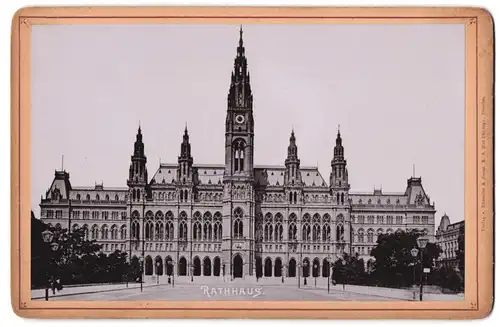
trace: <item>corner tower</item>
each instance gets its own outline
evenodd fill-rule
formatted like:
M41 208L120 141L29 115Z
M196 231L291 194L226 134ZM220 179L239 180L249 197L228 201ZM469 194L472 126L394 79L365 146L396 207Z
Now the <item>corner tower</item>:
M254 219L254 169L253 165L254 147L253 97L250 84L250 80L243 42L243 31L240 27L240 36L227 99L227 109L225 127L225 170L223 179L224 187L223 210L223 240L222 249L225 274L229 275L233 278L240 278L246 275L253 275Z
M146 191L146 187L148 182L148 175L146 166L147 158L145 155L144 144L142 138L142 134L141 129L139 126L134 145L134 151L131 157L131 162L129 170L129 177L127 181L127 185L129 186L130 193L129 197L132 202L140 202L144 200L147 195Z
M351 223L349 205L349 192L350 186L348 180L347 162L344 157L344 148L342 144L342 139L339 128L337 135L336 142L334 149L334 155L331 164L332 170L330 176L330 190L332 197L333 206L335 211L335 231L334 229L335 254L341 256L345 253L351 253Z

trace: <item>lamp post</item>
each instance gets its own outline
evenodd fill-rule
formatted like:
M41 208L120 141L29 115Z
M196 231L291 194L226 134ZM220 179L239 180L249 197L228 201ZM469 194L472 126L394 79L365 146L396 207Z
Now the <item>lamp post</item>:
M344 268L346 264L346 262L343 258L341 262L342 263L342 267L341 271L342 279L343 289L345 292L345 273Z
M140 291L143 292L143 271L144 259L142 256L140 259Z
M156 268L157 282L157 286L159 283L159 275L160 263L158 260L156 263Z
M282 265L281 270L281 275L282 283L284 283L284 268Z
M303 264L304 269L308 269L308 262L306 261L304 261ZM307 277L305 273L304 274L304 284L306 287L307 283Z
M298 288L300 288L300 274L301 268L301 264L300 261L297 265L298 270L297 275Z
M423 301L423 274L424 268L423 255L427 244L429 240L428 238L424 237L419 237L417 240L420 251L421 256L420 257L421 265L420 284L420 301Z
M195 281L194 280L193 276L194 272L194 267L192 264L190 268L191 278L191 282Z
M331 259L329 255L326 260L327 260L328 270L327 277L328 293L329 295L330 289L330 275L331 263Z
M317 269L318 265L316 264L314 264L313 274L314 274L315 287L316 289L317 281L317 274L318 276Z
M49 230L45 230L45 231L41 233L44 242L49 245L50 243L50 250L51 248L50 255L50 265L52 264L53 256L54 252L55 252L59 249L59 245L60 244L55 241L53 243L54 237L54 233ZM47 267L46 275L47 277L47 284L45 290L45 300L48 301L49 288L50 284L49 268Z
M414 269L413 268L414 282L414 286L416 283L416 258L418 254L419 250L414 247L411 251L410 250L412 256L414 259L413 265Z
M175 287L175 274L173 271L173 262L170 258L167 262L168 284L170 284L171 283L171 279L172 281L172 287Z

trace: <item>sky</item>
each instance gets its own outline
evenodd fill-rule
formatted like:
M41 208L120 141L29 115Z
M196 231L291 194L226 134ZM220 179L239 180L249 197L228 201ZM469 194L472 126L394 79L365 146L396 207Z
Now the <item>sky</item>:
M291 129L295 130L301 166L317 166L327 182L338 126L342 135L352 192L370 192L381 187L384 192L405 192L407 179L414 175L422 178L423 187L436 207L436 227L445 212L453 223L464 218L465 28L460 24L392 25L351 24L281 25L248 24L242 26L254 100L255 139L254 164L284 165ZM224 127L230 78L239 37L239 25L205 25L163 24L159 25L34 25L32 30L31 205L38 217L40 197L50 187L55 171L64 165L73 186L90 186L103 182L104 186L125 186L137 128L141 124L150 177L157 170L159 162L176 164L184 129L187 122L195 164L224 164Z

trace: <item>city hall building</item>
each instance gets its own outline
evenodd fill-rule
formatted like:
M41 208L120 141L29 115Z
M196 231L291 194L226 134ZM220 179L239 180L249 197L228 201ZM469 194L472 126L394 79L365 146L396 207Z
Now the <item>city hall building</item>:
M398 193L384 193L380 190L363 193L351 193L347 166L340 130L332 144L332 155L330 176L326 180L316 167L301 166L295 134L292 130L283 166L254 166L254 134L253 97L241 29L227 100L227 111L225 123L225 161L221 164L200 164L193 160L187 127L180 143L180 155L175 163L162 163L149 175L142 131L138 130L125 187L105 187L101 184L90 187L75 187L71 185L69 173L57 170L52 184L41 200L41 217L46 223L71 230L83 228L88 239L96 240L107 253L117 250L126 251L130 258L143 258L145 275L173 273L179 276L213 276L230 275L236 279L248 276L265 277L328 276L328 260L335 261L345 253L360 255L370 267L370 251L376 245L377 235L417 229L433 236L435 208L423 188L420 178L412 177L408 179L406 189Z

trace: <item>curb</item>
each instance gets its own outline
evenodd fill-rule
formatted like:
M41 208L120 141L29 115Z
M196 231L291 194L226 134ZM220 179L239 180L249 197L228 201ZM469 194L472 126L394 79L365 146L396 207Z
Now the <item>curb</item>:
M100 293L118 291L130 289L140 289L140 285L135 287L121 288L105 290L101 290L82 292L78 293L62 294L49 296L49 300L51 298L64 297L76 295L82 295ZM156 285L144 285L143 288L149 288L164 285L162 284L158 285L154 284ZM32 297L31 300L34 300L45 299L45 296L40 296L36 297Z

